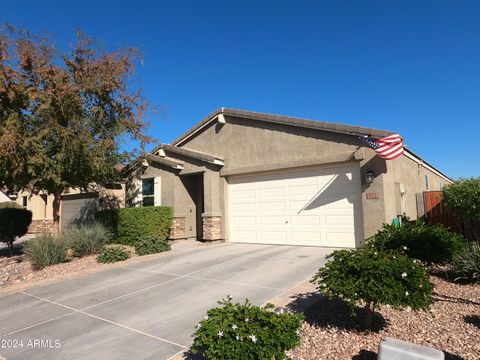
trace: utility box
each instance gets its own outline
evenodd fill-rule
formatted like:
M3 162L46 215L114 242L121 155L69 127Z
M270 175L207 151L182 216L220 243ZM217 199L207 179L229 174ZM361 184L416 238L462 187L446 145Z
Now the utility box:
M445 356L443 352L433 348L424 346L420 346L415 344L396 339L386 337L380 342L379 349L378 360L444 360Z

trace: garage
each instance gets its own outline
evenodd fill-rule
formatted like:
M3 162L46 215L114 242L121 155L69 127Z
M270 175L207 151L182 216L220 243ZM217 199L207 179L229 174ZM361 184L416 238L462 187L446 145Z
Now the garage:
M246 176L232 176L228 178L229 238L231 242L313 246L352 247L358 246L363 238L363 226L360 172L358 163L345 165L307 168L299 170L285 170Z
M98 207L98 193L94 192L95 193L86 193L63 195L61 205L61 226L62 230L67 229L70 227L93 220L96 211Z

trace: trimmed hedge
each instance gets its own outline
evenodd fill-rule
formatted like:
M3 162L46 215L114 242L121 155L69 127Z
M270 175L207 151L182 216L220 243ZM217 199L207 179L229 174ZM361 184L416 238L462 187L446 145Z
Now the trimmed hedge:
M148 235L155 236L164 240L168 239L173 217L173 211L171 207L157 206L152 207L141 207L114 209L103 210L96 213L95 218L113 231L115 243L134 246L139 239Z
M460 252L466 241L461 235L451 232L445 227L440 224L432 225L427 224L424 220L408 221L400 226L384 224L383 229L367 240L367 245L379 251L390 250L398 250L403 251L410 257L429 263L443 264L450 263L456 255Z
M23 236L28 232L28 228L32 221L32 212L28 210L22 208L12 207L5 207L0 209L0 241L7 243L11 255L12 255L13 243L17 237Z

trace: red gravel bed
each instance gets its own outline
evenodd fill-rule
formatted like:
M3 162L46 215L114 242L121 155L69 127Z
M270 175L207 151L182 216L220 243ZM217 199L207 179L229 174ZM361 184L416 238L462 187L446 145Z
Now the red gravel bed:
M325 359L340 360L346 359L363 360L372 360L377 358L378 346L383 337L391 337L442 350L446 353L446 359L457 360L480 360L480 285L459 284L448 282L441 278L432 276L431 280L434 285L435 302L429 311L394 310L388 307L383 307L375 319L376 332L366 332L362 330L361 321L350 317L350 310L343 302L321 299L306 312L306 319L303 324L301 345L289 354L295 360ZM311 296L318 296L311 293L299 298L296 304L290 304L294 307Z

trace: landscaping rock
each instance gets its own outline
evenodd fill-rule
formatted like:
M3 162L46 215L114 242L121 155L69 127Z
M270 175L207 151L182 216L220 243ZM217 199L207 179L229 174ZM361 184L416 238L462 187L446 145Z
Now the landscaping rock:
M354 320L349 316L349 308L343 303L320 298L316 304L306 312L306 317L302 329L302 341L300 346L289 353L293 360L329 359L334 360L377 360L377 350L382 339L386 337L392 337L419 345L431 347L443 351L447 360L480 360L480 285L451 283L441 278L432 276L431 280L434 285L434 296L436 300L430 311L420 311L396 310L389 307L382 307L375 320L376 332L365 332L362 328L362 322ZM306 293L301 296L306 300L310 297L319 295L312 293Z

